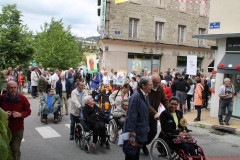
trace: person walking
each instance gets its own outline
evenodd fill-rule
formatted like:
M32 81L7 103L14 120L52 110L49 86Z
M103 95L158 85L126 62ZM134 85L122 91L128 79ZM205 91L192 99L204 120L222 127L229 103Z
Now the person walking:
M123 133L130 132L129 135L131 137L135 137L137 143L140 145L144 144L148 139L148 134L149 126L148 128L149 122L149 112L150 104L148 94L150 93L153 86L152 80L147 77L142 77L139 83L140 89L139 89L131 96L129 106L127 110L127 113L123 128ZM137 154L133 156L127 155L125 155L125 160L139 160L140 151L140 147L138 145L137 147Z
M29 66L28 69L27 74L28 88L28 93L32 92L31 91L31 78L32 66Z
M190 78L186 80L188 81L186 82L190 85L190 89L187 93L186 96L187 94L187 107L189 113L191 110L191 103L190 103L192 98L194 94L195 86Z
M204 91L206 96L203 104L203 109L207 109L208 106L209 94L210 96L209 91L210 93L209 85L206 83L208 83L206 79L204 81L203 87L204 85Z
M71 85L68 79L65 78L65 74L63 72L60 76L60 79L57 81L56 86L56 94L58 94L61 99L62 112L61 110L62 114L63 112L63 103L65 106L65 112L67 116L68 114L68 99L70 98L71 94Z
M38 85L37 82L39 78L39 76L37 68L35 67L31 73L31 79L32 93L32 97L35 98L36 98L37 94L37 89Z
M0 96L0 107L7 113L9 118L8 117L9 122L8 126L12 134L12 138L9 145L10 145L11 150L13 159L16 160L20 160L21 156L21 154L20 147L24 132L24 118L28 117L31 113L30 104L27 98L21 94L17 94L17 83L13 81L11 81L7 83L7 93L4 94Z
M219 91L219 95L220 99L219 100L219 104L218 117L220 125L224 125L223 122L227 125L229 125L229 121L232 115L233 109L234 94L235 92L234 87L231 83L231 82L230 78L225 78L224 80L224 84L220 87ZM225 110L226 110L226 106L228 111L224 121L223 120L222 115Z
M70 121L71 119L70 126L70 140L73 140L74 138L74 132L75 124L79 123L78 122L78 118L81 117L83 118L83 115L82 110L85 105L84 98L85 97L89 94L88 93L85 89L84 91L84 82L82 81L77 81L76 84L76 89L73 90L71 94L71 106Z
M201 113L201 111L204 99L203 101L202 96L202 92L204 89L204 88L201 83L201 79L200 78L196 78L196 87L194 97L194 104L195 108L197 111L197 118L194 119L195 123L196 121L200 121Z
M142 149L145 155L148 155L149 153L148 149L147 149L146 145L150 144L155 137L157 133L157 126L158 122L157 121L159 118L160 114L158 113L158 109L161 102L166 108L168 105L168 100L163 87L161 84L160 76L156 73L152 75L151 78L153 84L153 88L152 88L150 93L149 94L150 107L149 122L149 127L150 129L147 136L148 136L148 140L142 145Z

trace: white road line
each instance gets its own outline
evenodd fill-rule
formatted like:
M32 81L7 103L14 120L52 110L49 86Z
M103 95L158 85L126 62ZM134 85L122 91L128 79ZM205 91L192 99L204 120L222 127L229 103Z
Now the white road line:
M66 127L70 128L70 124L65 124L65 126L68 126Z
M47 127L39 127L35 128L43 138L48 138L61 137L61 135L59 134L53 129L49 126L45 126Z
M26 139L22 138L22 142L26 141L24 140Z

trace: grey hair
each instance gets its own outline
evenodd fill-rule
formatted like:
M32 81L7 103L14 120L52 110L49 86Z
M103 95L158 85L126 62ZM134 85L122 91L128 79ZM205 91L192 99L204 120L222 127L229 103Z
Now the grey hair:
M232 81L231 80L230 78L225 78L224 81L224 83L228 80Z
M129 104L129 100L127 99L125 99L121 101L121 106L123 106L125 102L128 102Z
M88 102L92 97L93 96L88 95L84 97L84 101L87 105Z
M145 76L144 75L141 79L140 77L139 83L139 87L142 88L142 84L145 85L147 85L150 79L151 78L149 78Z

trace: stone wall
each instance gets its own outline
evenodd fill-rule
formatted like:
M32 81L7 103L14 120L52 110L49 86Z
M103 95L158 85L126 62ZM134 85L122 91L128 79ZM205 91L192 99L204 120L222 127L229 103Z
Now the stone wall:
M159 43L179 45L183 45L195 47L201 47L208 48L216 43L212 41L205 41L203 46L198 46L198 39L193 39L192 36L194 34L198 34L199 28L204 28L207 35L208 31L208 24L209 18L205 16L200 16L200 3L186 3L186 11L179 11L180 2L171 0L164 0L164 7L158 7L156 1L157 0L138 0L138 2L133 1L116 4L112 0L107 3L106 14L106 29L105 27L106 34L104 38L120 39L125 40L132 40L137 41ZM138 30L138 38L128 38L129 28L129 18L135 18L139 19ZM155 25L156 21L159 22L164 22L163 37L163 41L155 41ZM185 25L186 29L184 35L184 43L178 43L178 25ZM115 31L120 31L120 34L115 34ZM209 2L205 7L209 8Z

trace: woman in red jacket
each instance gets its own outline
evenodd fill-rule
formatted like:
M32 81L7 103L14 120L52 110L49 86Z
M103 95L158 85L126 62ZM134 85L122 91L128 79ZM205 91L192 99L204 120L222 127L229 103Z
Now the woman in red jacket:
M164 91L168 99L170 99L171 96L172 98L172 93L170 89L167 85L167 84L166 80L161 80L161 84L164 89Z

